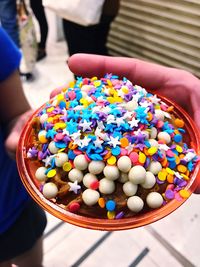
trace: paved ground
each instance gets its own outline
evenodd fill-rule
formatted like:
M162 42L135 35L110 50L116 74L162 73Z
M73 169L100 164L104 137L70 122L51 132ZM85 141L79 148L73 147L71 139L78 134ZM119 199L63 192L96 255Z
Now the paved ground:
M182 266L187 267L200 266L200 254L199 250L200 236L200 196L193 195L185 204L172 214L166 218L151 225L133 230L117 232L104 232L82 229L60 221L51 215L48 215L48 225L45 234L44 249L45 253L44 262L44 267L67 267L71 266L75 267L79 266L84 267L131 267L135 266L144 267L152 267L156 266L161 267L177 267ZM62 42L57 43L53 43L48 46L48 57L36 65L35 77L35 81L30 83L24 82L24 91L31 104L34 108L38 107L47 100L52 89L63 84L72 79L72 75L67 67L66 62L67 57L65 44Z

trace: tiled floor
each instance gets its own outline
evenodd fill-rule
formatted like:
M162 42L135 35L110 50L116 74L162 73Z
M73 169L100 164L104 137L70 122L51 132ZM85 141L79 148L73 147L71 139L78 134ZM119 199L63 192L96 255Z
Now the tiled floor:
M45 233L44 248L44 267L67 267L71 266L75 267L79 266L84 267L131 267L135 266L144 267L152 267L156 266L161 267L177 267L182 266L187 267L200 266L200 254L199 250L200 238L200 196L194 194L189 200L176 211L174 213L160 221L148 226L132 230L117 232L104 232L82 229L60 221L51 215L48 215L48 225ZM24 91L31 104L34 108L38 107L47 100L52 89L65 83L72 79L72 75L67 67L66 62L67 58L65 44L61 42L49 45L48 50L48 57L36 65L36 78L34 82L28 83L24 83Z

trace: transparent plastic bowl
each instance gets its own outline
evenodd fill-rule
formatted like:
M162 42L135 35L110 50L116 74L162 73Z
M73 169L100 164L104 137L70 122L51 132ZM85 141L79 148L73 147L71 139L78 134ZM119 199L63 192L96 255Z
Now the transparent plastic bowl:
M21 134L17 151L17 163L20 176L25 187L33 199L44 209L56 217L64 221L80 227L91 229L111 231L130 229L146 225L161 219L174 211L184 203L188 199L184 199L178 202L175 198L160 208L128 218L114 219L98 219L79 215L68 211L49 200L45 198L39 189L40 184L34 177L35 172L37 167L34 168L34 164L30 164L30 160L26 159L26 144L29 144L31 140L32 121L35 116L45 105L37 110L27 122ZM177 117L182 119L185 123L186 137L187 137L185 141L189 146L195 150L198 155L200 155L200 136L199 131L192 119L183 109L176 104L162 96L158 95L166 104L174 106L173 114ZM192 194L200 182L200 162L197 162L196 166L186 187L190 194Z

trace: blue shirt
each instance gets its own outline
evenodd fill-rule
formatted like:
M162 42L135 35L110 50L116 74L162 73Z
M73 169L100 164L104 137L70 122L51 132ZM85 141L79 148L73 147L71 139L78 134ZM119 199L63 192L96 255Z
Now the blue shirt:
M14 161L7 155L4 144L5 140L5 135L4 130L2 125L0 125L0 234L6 231L16 220L24 208L29 198L29 197L21 181L17 171L16 162ZM15 70L19 68L20 58L21 60L21 55L18 49L5 32L0 26L0 81L6 80ZM12 90L15 90L14 85Z

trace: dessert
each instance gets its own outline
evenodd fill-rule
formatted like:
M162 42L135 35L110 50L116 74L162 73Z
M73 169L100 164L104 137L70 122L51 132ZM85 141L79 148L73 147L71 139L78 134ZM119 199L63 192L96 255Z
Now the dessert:
M32 120L31 125L31 138L25 148L26 152L26 163L34 173L34 180L44 197L60 207L72 213L92 218L116 220L133 217L150 212L168 204L171 200L182 201L192 193L187 190L187 186L198 160L198 156L191 145L191 141L184 127L184 121L173 113L173 108L161 100L158 96L148 92L144 88L133 84L124 77L121 81L118 76L108 74L103 78L79 78L54 98L43 106Z

